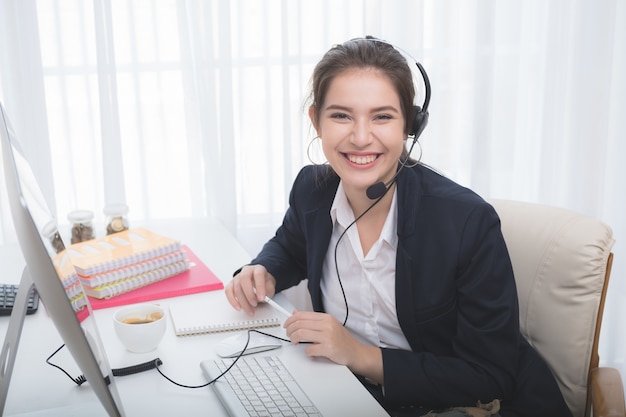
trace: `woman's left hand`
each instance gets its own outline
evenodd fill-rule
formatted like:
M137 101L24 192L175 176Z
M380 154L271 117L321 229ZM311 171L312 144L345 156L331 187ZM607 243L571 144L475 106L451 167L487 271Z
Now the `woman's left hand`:
M324 313L296 311L284 323L287 335L294 344L305 342L312 343L304 350L308 356L318 356L325 357L336 363L346 366L354 372L382 383L382 354L379 348L374 346L367 346L358 341L353 335L332 316Z

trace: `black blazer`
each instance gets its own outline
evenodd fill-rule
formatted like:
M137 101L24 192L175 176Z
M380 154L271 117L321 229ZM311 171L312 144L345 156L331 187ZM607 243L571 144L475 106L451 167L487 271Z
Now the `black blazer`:
M502 401L502 416L570 416L551 371L520 334L516 288L509 256L500 228L500 220L494 209L478 195L421 165L403 169L397 179L398 239L396 266L396 304L398 321L413 351L383 348L385 408L412 406L426 409L456 406L473 406L479 401L485 403L497 398ZM302 169L294 183L283 223L274 236L251 263L264 265L277 281L277 291L289 288L306 278L315 311L324 311L320 289L321 273L332 230L329 212L340 180L324 166L309 166Z

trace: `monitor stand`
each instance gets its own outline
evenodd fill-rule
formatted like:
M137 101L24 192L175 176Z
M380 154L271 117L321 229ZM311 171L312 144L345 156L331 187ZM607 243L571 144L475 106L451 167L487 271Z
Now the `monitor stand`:
M15 302L11 313L10 320L2 348L0 359L0 415L4 414L3 413L16 356L26 314L28 301L28 296L31 289L34 285L27 268L28 267L24 267Z
M15 302L11 313L10 320L2 348L0 359L0 416L4 416L4 409L20 340L27 309L29 292L34 285L31 278L27 267L24 267ZM41 412L34 412L16 415L13 417L60 417L79 416L84 415L85 409L85 404L79 404L58 408L42 410ZM89 407L90 412L90 416L99 417L107 417L107 414L98 401L93 401L93 407Z

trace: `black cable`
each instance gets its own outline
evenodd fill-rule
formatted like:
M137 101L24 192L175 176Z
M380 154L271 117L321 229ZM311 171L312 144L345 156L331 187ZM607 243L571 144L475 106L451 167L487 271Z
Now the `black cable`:
M234 358L232 363L219 375L212 380L204 384L200 385L187 385L179 383L173 380L162 372L159 368L156 368L159 373L167 380L173 384L180 387L193 389L202 388L208 386L212 384L218 380L232 369L236 363L245 353L249 345L250 341L250 336L251 332L254 332L277 339L283 341L287 342L291 342L290 340L254 329L249 329L247 332L247 337L246 342L241 352ZM310 343L308 342L301 342L304 343Z
M338 246L340 241L351 227L366 214L377 204L380 202L387 193L393 184L393 183L397 181L397 177L401 169L405 167L410 157L412 151L417 141L417 137L412 143L406 157L399 167L389 185L385 187L384 193L377 199L362 213L351 222L340 235L335 245L334 252L334 257L335 269L346 309L346 314L342 326L345 326L347 322L349 314L349 309L347 299L340 275L338 265L337 256Z
M201 385L187 385L176 382L162 372L159 366L164 363L159 358L139 364L123 368L112 369L112 374L117 377L130 375L152 369L156 369L160 375L173 384L180 387L193 389L205 387L213 383L229 372L238 360L245 354L250 342L250 333L254 332L280 340L286 342L291 342L290 340L254 329L247 330L247 337L246 342L242 350L234 359L227 369L211 381ZM46 359L46 363L60 370L66 375L75 383L79 386L88 381L83 374L75 378L61 367L51 362L51 359L66 345L64 344L57 349ZM107 385L111 383L108 374L105 378ZM300 342L306 344L311 342Z
M163 363L160 358L156 358L156 359L139 364L123 368L112 369L113 376L125 376L134 374L146 371L151 369L158 368L158 366L162 365Z
M346 227L339 237L336 243L334 250L334 258L335 268L338 280L346 309L346 314L342 326L346 327L345 326L347 322L349 314L349 310L346 293L345 292L340 275L338 266L337 255L338 247L339 243L343 237L352 226L375 206L385 196L389 189L390 188L386 188L385 192L376 200L361 214L353 221Z
M86 381L86 378L84 381L84 375L82 379L81 377L75 378L73 377L61 367L55 364L50 361L52 357L56 355L64 346L65 348L65 344L63 344L57 349L46 359L46 363L60 370L79 386Z
M112 369L113 376L125 376L142 372L152 369L157 368L163 363L159 357L143 363L122 368ZM77 377L73 377L61 367L51 362L51 359L66 345L64 344L57 349L46 359L46 363L62 371L66 375L75 383L80 386L87 381L86 377L82 374ZM105 378L106 384L111 384L108 374Z

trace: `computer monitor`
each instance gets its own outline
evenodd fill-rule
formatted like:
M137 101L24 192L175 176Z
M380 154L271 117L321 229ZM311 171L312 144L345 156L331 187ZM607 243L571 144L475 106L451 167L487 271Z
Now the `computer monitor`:
M47 206L32 170L11 127L5 110L0 102L0 138L3 156L4 171L10 207L17 236L26 264L19 286L19 290L15 306L11 316L0 359L0 415L3 412L25 314L28 289L34 284L48 313L55 325L63 341L109 416L120 416L124 414L121 402L89 302L80 284L68 286L66 273L58 273L59 267L54 265L53 257L58 266L58 251L63 252L62 238L57 234L56 239L61 239L54 248L49 239L43 235L44 227L48 232L56 230L56 222Z

